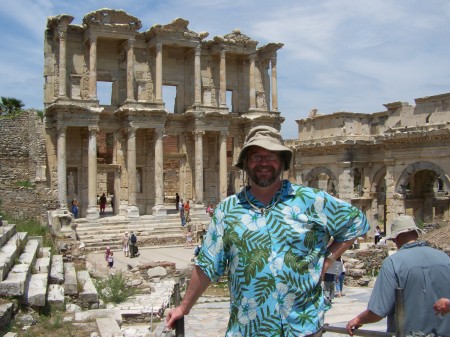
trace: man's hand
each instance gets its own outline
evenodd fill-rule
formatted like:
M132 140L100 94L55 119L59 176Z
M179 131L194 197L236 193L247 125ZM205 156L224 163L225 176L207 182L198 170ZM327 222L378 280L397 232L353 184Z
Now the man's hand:
M176 321L181 318L184 317L184 314L181 308L180 307L176 307L176 308L170 310L167 315L166 322L166 327L170 329L174 329Z
M363 325L358 317L355 317L347 323L346 328L347 331L350 336L353 336L353 330L356 329L357 329Z
M436 315L442 314L441 315L443 316L448 313L450 312L450 300L446 298L441 298L432 305Z

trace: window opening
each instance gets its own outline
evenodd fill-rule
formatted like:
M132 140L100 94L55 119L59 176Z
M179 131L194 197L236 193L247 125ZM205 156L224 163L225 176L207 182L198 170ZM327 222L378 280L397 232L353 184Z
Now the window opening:
M97 99L99 100L99 104L102 105L112 105L112 86L113 82L98 81L97 84Z
M168 112L173 113L177 113L176 104L177 86L171 85L163 85L162 93L162 97L165 104L165 108Z

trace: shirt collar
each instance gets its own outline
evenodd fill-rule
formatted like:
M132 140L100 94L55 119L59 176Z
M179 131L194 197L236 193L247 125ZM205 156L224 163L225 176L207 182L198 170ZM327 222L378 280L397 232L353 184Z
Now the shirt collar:
M292 185L290 181L288 180L283 180L281 189L276 193L272 199L277 198L280 193L281 193L281 201L282 201L288 198L296 196ZM254 198L250 191L250 186L246 186L242 188L242 189L237 195L239 205L240 204L245 204L249 205L249 204L246 199L245 194L246 193L251 202L255 204L261 204L258 200Z

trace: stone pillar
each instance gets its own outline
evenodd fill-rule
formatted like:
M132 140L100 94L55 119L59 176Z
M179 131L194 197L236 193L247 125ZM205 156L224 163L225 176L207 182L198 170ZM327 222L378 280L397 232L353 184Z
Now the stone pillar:
M194 105L202 105L201 90L202 83L201 78L201 44L198 44L195 49L194 68L195 94L194 101Z
M391 225L393 221L397 216L395 209L395 189L394 170L395 160L385 160L386 170L385 180L386 190L386 231L386 236L391 235Z
M257 55L253 54L249 56L250 63L249 74L249 95L250 109L252 109L256 108L256 98L255 77L255 60L256 56Z
M351 166L351 162L347 161L343 162L338 163L342 168L341 172L339 176L339 198L345 201L350 203L353 196L353 188L354 190L353 181L353 171Z
M162 43L156 43L156 64L155 85L155 101L157 102L161 102L162 100Z
M180 161L179 174L179 185L180 191L179 191L181 199L186 200L186 155L187 151L186 146L186 136L184 132L182 132L179 136L179 150L178 148L179 153L184 155Z
M67 25L61 25L58 27L59 39L59 89L58 96L63 97L67 97L67 90L66 86L67 80L66 75L67 77L66 66L66 54L67 56L66 49L67 26Z
M163 139L164 131L161 127L160 129L155 129L155 182L155 201L154 212L161 215L166 214L164 207L164 179L163 156Z
M221 50L220 57L220 98L219 102L221 107L226 107L226 54L225 50Z
M90 38L89 61L89 93L90 99L97 100L97 45L97 36L91 36Z
M220 196L220 200L224 200L227 196L227 136L227 132L221 132L220 135L219 168L219 174Z
M134 47L135 39L128 39L126 47L127 53L127 101L135 101L134 84Z
M100 216L99 211L97 207L97 162L97 140L98 126L89 126L88 155L88 207L86 215L86 219L98 219Z
M195 196L194 204L198 205L203 205L203 137L204 131L197 130L195 133Z
M242 147L242 137L238 135L237 135L233 137L233 166L237 161L238 157ZM234 188L235 192L236 192L240 191L243 186L243 179L242 181L243 175L243 171L236 168L235 169L234 184Z
M272 101L272 111L278 111L278 104L277 83L277 57L275 56L271 58L271 81Z
M136 131L136 127L130 126L127 131L127 165L128 187L128 203L127 216L130 218L134 218L139 217L139 210L136 205Z
M57 128L58 133L57 136L57 164L58 186L58 200L60 204L60 209L67 210L67 184L66 151L66 132L67 128L63 125L58 125Z

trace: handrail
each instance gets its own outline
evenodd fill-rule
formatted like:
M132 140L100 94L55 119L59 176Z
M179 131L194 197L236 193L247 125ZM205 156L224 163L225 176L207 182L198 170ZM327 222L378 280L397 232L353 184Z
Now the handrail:
M387 332L376 331L361 329L354 329L353 331L353 335L358 336L382 337L391 337L395 336L395 334ZM333 326L328 324L324 324L323 329L324 332L330 332L349 335L345 327L341 327Z

